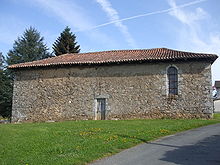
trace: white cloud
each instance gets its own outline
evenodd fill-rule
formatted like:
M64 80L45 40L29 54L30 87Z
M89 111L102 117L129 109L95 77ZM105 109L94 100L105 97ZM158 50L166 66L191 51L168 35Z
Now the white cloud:
M135 19L142 17L144 17L154 15L166 13L173 11L174 9L183 8L197 4L202 3L200 2L208 1L206 0L198 0L194 1L187 3L174 7L162 10L155 11L153 12L145 13L133 16L120 19L116 20L115 20L101 24L91 27L87 29L84 30L90 30L99 28L105 26L109 25L114 24L117 22L121 22Z
M72 28L73 28L73 31L82 31L82 32L89 29L89 28L94 26L94 25L90 18L86 15L86 11L81 7L72 1L62 0L63 1L57 0L32 0L34 1L29 1L27 2L32 3L37 6L42 8L51 16L59 18L57 20L61 21L62 23L66 24ZM94 31L90 31L84 32L85 35L96 42L99 43L106 45L117 45L113 39L108 35L97 30L92 30Z
M62 0L64 1L54 0L34 0L37 4L38 5L43 8L51 15L51 13L55 16L57 16L63 21L73 27L77 30L82 30L92 26L92 24L84 13L85 13L83 9L84 8L82 8L76 4L70 1Z
M197 7L196 12L189 12L187 13L183 11L176 5L175 0L168 0L169 5L173 8L173 10L169 12L169 14L175 17L184 24L186 24L190 26L192 24L196 21L204 19L206 16L207 18L207 14L202 8L198 8Z
M196 8L194 12L184 10L179 8L176 4L175 0L168 0L169 5L173 8L176 8L172 11L168 13L174 17L182 23L182 25L179 29L177 34L175 35L179 38L178 49L182 49L189 50L197 52L203 52L220 54L220 33L218 32L209 31L209 30L203 28L203 22L207 23L207 22L211 23L209 14L201 8ZM215 62L212 67L213 81L218 79L219 81L220 79L220 74L219 70L220 62L220 58L218 58Z
M120 20L120 18L118 12L112 7L111 3L107 0L96 0L97 3L100 4L103 10L107 15L109 17L110 21L115 21L114 24L122 33L125 37L127 42L132 48L136 48L137 46L134 40L128 30L127 26L123 24Z

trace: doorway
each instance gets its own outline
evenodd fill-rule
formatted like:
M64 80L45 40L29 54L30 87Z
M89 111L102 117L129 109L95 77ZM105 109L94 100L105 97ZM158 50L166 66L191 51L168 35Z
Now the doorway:
M97 102L96 113L96 120L105 120L106 118L106 99L104 98L97 98Z

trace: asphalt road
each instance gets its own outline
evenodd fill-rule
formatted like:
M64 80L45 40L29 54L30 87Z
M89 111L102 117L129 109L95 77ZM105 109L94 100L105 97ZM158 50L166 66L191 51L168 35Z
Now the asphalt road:
M150 143L145 143L123 151L118 154L96 161L91 165L172 165L176 164L181 165L220 165L220 124L212 125L184 132L169 136Z

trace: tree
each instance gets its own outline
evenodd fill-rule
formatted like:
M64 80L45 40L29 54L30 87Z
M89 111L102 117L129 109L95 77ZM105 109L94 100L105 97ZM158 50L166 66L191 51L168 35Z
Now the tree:
M44 42L44 38L40 36L40 34L35 28L31 27L27 29L26 29L21 37L17 37L19 38L14 42L13 49L8 52L7 62L9 65L14 64L20 63L33 61L42 59L47 58L52 56L51 53L48 52L49 49L48 48Z
M53 45L53 49L56 56L58 56L62 54L71 53L79 53L80 51L80 45L77 45L76 38L75 34L72 33L70 28L67 26L57 39L54 43Z
M23 35L17 38L13 45L13 48L9 51L7 55L6 62L9 65L37 60L47 58L52 56L52 54L48 52L48 47L44 43L44 39L36 29L32 27L30 27L24 31ZM11 117L12 104L12 100L13 80L12 82L13 76L13 72L4 68L3 64L5 63L2 55L1 53L0 64L0 115L4 117Z
M3 70L4 66L4 63L5 59L1 52L0 53L0 70Z
M4 57L1 52L0 55L0 116L6 117L10 118L11 117L12 103L12 81L8 73L4 68Z

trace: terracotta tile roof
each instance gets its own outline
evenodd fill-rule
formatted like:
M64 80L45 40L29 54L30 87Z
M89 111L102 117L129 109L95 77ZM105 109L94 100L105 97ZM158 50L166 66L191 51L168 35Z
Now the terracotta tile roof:
M111 51L93 52L86 53L72 54L66 54L54 57L36 61L17 64L11 65L8 68L14 69L15 68L36 67L51 66L61 65L86 64L93 64L114 63L130 62L135 61L158 61L179 60L206 59L212 61L210 62L214 62L218 57L217 55L213 54L196 53L179 51L165 48L156 48L155 49L151 49L129 50L115 50Z

